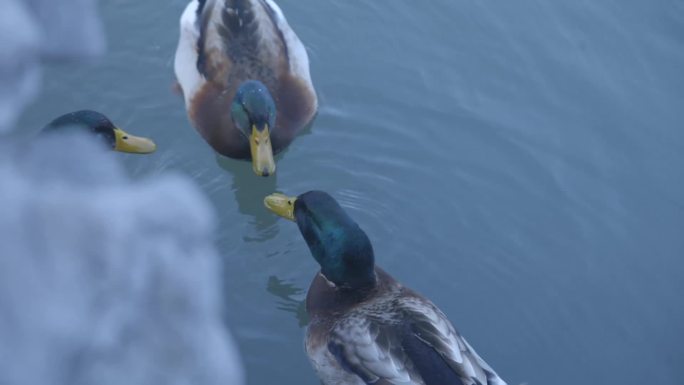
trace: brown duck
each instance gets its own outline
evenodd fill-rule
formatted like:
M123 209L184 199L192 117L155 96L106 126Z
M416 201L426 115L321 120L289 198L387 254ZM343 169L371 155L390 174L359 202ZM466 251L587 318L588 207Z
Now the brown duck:
M267 177L275 172L274 156L288 146L300 130L312 120L317 110L317 98L310 77L308 56L302 43L289 25L277 4L271 0L192 0L186 8L180 19L180 37L175 59L175 75L183 93L189 119L197 130L216 152L232 158L251 159L255 173Z

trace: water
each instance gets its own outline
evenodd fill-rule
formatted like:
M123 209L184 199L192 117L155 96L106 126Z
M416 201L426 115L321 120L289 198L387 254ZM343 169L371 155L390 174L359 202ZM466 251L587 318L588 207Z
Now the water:
M226 320L242 351L250 384L319 384L303 352L302 339L306 318L300 303L317 268L294 224L277 219L262 207L262 197L275 189L293 195L311 189L325 190L337 197L372 239L379 264L401 281L434 300L482 355L511 384L641 383L678 384L682 375L684 308L680 297L684 291L684 127L684 3L677 1L493 1L371 2L284 0L278 2L309 51L321 108L313 128L298 138L279 160L276 178L255 178L248 163L216 158L187 122L181 98L171 92L178 19L186 1L173 0L166 3L112 0L100 4L109 38L109 54L90 66L55 65L46 72L44 93L22 120L25 127L38 127L65 111L87 108L103 111L126 130L155 138L160 150L150 157L120 156L135 179L175 169L194 178L212 202L220 218L216 241L224 260Z

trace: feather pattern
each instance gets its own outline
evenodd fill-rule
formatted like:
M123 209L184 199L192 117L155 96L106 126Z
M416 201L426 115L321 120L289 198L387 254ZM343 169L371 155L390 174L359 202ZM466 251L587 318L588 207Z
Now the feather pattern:
M454 328L443 313L430 301L397 283L387 274L376 268L380 279L385 281L383 285L363 300L341 313L324 313L311 308L314 316L307 335L307 349L314 365L325 384L450 385L507 385L503 381ZM333 322L320 322L324 314L338 314ZM345 378L345 382L339 382L338 378Z
M266 84L273 84L281 72L289 71L288 49L283 37L274 20L274 11L262 0L209 0L204 6L199 21L200 35L197 42L198 49L197 69L205 78L226 87L231 80L260 79Z

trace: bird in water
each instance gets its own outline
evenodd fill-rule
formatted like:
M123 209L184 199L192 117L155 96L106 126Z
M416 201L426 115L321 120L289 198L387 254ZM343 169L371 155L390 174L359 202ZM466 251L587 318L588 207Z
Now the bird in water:
M295 198L276 193L265 197L265 206L275 213L296 223L320 269L309 288L306 300L306 307L310 321L307 329L305 345L307 353L320 379L327 385L507 385L453 327L442 311L426 298L403 286L387 273L375 265L373 248L366 234L329 194L319 191L310 191Z
M55 119L44 127L41 132L46 134L70 131L75 131L86 132L98 138L106 147L119 152L142 154L148 154L156 151L156 144L150 139L129 134L117 127L102 113L90 110L81 110L65 114Z
M276 169L274 155L285 149L299 132L311 122L317 110L318 102L309 71L309 60L305 47L290 26L278 5L273 0L193 0L186 7L180 19L180 37L176 53L174 68L178 84L183 94L188 115L193 126L216 152L227 157L251 160L254 173L263 176L272 175Z

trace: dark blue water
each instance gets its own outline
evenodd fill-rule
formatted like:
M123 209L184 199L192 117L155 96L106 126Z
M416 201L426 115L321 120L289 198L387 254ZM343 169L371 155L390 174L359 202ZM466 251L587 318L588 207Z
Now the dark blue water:
M126 167L135 178L172 170L194 177L214 204L221 221L217 242L225 261L226 320L243 352L250 384L319 384L303 352L302 339L306 318L300 303L317 268L295 226L270 215L262 206L262 197L274 189L294 195L311 189L325 189L341 201L372 239L379 264L407 285L431 298L509 384L680 384L684 373L684 68L684 2L663 0L539 1L349 1L279 0L279 4L307 47L322 108L312 129L299 138L279 160L277 178L256 179L248 163L218 160L188 124L181 98L170 91L178 19L186 2L175 0L166 3L113 0L101 3L111 42L106 58L87 67L54 66L46 74L46 92L25 117L24 125L37 127L62 112L82 108L100 109L125 129L155 138L160 150L150 157L125 156Z

